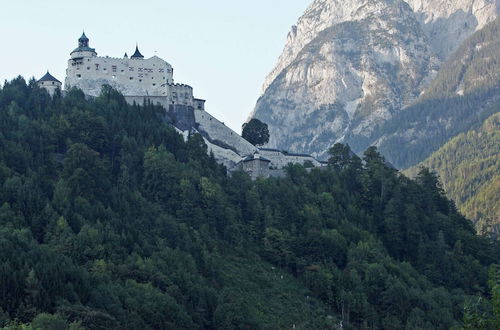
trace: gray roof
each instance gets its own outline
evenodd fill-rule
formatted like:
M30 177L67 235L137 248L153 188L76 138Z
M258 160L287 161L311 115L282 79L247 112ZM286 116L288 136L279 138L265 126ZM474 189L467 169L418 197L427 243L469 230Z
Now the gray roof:
M80 36L79 40L87 40L88 41L89 40L87 36L86 36L84 32L83 31L81 38Z
M311 158L316 158L309 154L292 153L285 150L282 150L270 148L259 148L259 150L273 152L279 152L285 155L290 156L304 157Z
M94 48L86 47L79 47L75 49L71 52L71 54L75 52L84 51L94 52L95 54L95 50Z
M140 52L138 49L138 47L136 44L136 49L134 53L131 57L132 58L144 58L144 57Z
M48 81L52 81L62 83L59 80L54 77L47 71L47 72L42 78L37 81L39 82Z
M261 160L266 162L270 162L272 161L258 154L247 155L243 160L242 158L241 162L247 162L255 160Z
M282 151L278 149L268 148L259 148L259 150L265 151L280 152Z

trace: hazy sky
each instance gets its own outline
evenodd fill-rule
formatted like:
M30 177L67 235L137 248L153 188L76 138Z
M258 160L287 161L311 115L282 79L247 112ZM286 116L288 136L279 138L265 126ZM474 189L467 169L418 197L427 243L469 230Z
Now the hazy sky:
M96 49L99 56L121 57L126 52L131 55L137 42L143 55L147 58L156 54L174 66L174 81L194 86L195 97L207 99L206 109L238 132L254 106L259 95L264 78L276 62L283 48L288 32L312 0L182 0L178 1L166 0L88 0L84 1L64 0L0 0L0 83L18 76L41 78L47 69L57 78L63 82L70 52L77 46L77 40L84 29L90 40L90 46Z

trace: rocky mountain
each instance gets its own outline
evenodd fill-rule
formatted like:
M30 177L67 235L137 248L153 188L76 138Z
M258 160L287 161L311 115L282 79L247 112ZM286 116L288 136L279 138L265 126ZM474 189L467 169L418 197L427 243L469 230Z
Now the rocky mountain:
M459 134L480 127L484 120L493 114L500 111L500 63L499 59L500 49L500 18L498 18L467 39L449 58L442 66L436 78L417 102L397 113L390 119L375 129L373 134L374 142L382 153L393 163L400 168L405 168L422 161L452 138ZM351 140L352 144L361 147L365 142L354 137Z
M276 65L263 84L263 92L251 116L267 122L271 132L270 146L320 155L336 141L354 142L356 151L360 151L372 142L374 129L410 104L414 103L435 77L443 61L469 36L495 18L500 6L499 1L485 0L434 1L428 0L352 0L348 1L332 0L315 0L289 34L285 48Z

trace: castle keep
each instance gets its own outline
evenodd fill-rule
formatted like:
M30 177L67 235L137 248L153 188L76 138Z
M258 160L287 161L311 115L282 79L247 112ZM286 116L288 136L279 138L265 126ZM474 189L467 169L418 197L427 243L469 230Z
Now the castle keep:
M84 32L78 40L78 46L71 52L66 71L65 90L72 88L80 88L87 96L94 97L99 95L103 85L109 85L123 94L127 102L141 104L146 100L164 107L166 111L165 117L178 131L186 136L191 133L196 132L202 135L208 147L208 151L213 154L218 162L224 164L231 172L241 170L250 174L253 179L259 177L280 176L284 174L283 167L290 163L309 164L318 168L323 164L310 155L298 155L272 149L260 149L254 146L224 124L205 111L205 100L195 98L192 86L174 83L173 68L169 63L157 56L145 59L136 45L135 52L129 57L126 52L122 58L118 58L97 56L96 50L90 47L89 39ZM52 95L63 86L61 82L48 73L37 82L39 86L46 89Z
M144 97L161 98L163 105L172 104L179 104L203 109L205 101L194 98L192 87L184 84L174 84L172 65L157 56L146 59L140 52L137 45L133 55L129 57L126 52L123 58L118 58L97 56L97 51L89 46L89 40L84 32L78 40L78 47L71 52L66 71L65 89L76 87L80 89L86 94L92 96L99 96L102 85L107 84L119 91L125 96L132 100L138 97L142 102Z

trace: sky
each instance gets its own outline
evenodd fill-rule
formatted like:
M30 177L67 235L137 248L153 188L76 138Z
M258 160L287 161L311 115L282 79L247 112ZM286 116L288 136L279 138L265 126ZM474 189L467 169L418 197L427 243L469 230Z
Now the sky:
M77 40L85 29L91 47L96 49L99 56L122 57L126 51L131 56L137 43L142 54L147 58L156 54L174 66L174 82L191 85L197 98L207 99L206 110L238 132L252 110L260 94L265 77L271 71L283 49L288 33L312 0L176 0L88 0L84 1L64 0L0 0L0 83L18 76L39 78L47 71L63 82L70 53L77 45Z

